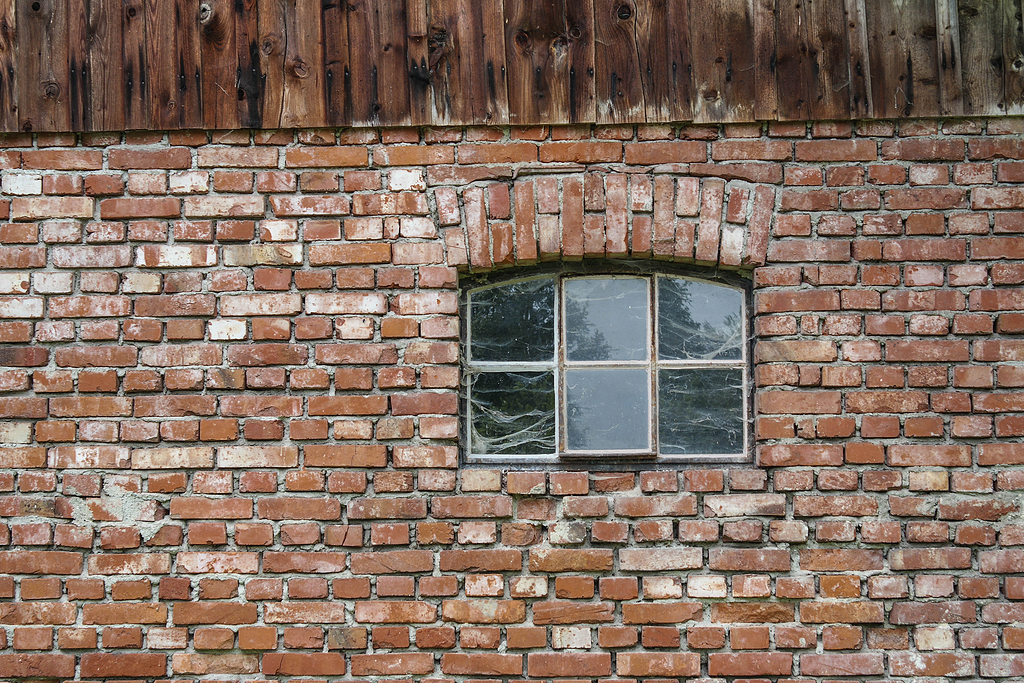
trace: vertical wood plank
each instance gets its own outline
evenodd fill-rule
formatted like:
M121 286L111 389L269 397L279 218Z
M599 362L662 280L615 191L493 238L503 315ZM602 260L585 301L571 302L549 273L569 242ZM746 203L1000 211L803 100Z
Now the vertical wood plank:
M122 10L122 39L124 98L124 126L129 130L150 128L150 105L147 51L147 33L143 0L123 0Z
M351 86L348 19L347 3L340 0L325 0L322 5L322 20L324 43L324 78L326 113L328 123L334 127L351 124L351 115L349 105Z
M871 77L865 0L844 0L845 11L848 31L848 37L850 110L852 119L868 118L872 109L871 96Z
M575 123L594 120L594 17L592 0L544 2L540 0L507 0L505 4L505 42L510 114L511 122L518 125Z
M408 37L407 2L399 0L392 0L392 2L382 3L376 8L379 17L378 30L374 41L380 105L379 118L382 125L410 125L413 121L410 102L410 80L408 53Z
M125 128L125 97L123 71L122 0L88 0L86 87L81 94L83 126L84 130L109 131L118 131Z
M260 102L264 128L272 129L281 127L284 116L284 95L286 43L285 6L286 0L258 0L258 15L260 66L263 77L263 85Z
M1002 54L1003 88L1002 106L998 108L1003 115L1024 115L1024 2L1020 0L1008 1L1003 4L1003 49Z
M636 40L645 111L645 119L650 122L682 121L689 120L692 115L692 102L688 21L689 17L689 0L637 0Z
M0 129L7 131L18 130L18 87L17 76L18 72L17 43L16 0L0 0Z
M754 85L754 64L753 25L750 0L720 0L713 3L690 3L690 39L694 86L694 120L699 122L753 121Z
M757 120L776 120L779 115L779 95L777 85L777 43L776 39L778 16L776 0L754 0L754 56L755 92L754 115Z
M935 0L936 15L939 83L940 111L942 115L963 116L962 77L958 12L955 0Z
M778 90L787 94L779 106L779 118L794 120L816 120L847 119L850 113L850 100L848 89L850 83L845 12L840 5L819 0L780 0L778 8L777 37L777 66Z
M432 118L435 125L448 125L461 122L488 125L503 125L509 122L508 94L506 77L503 14L502 2L482 3L473 0L432 0L430 6L429 63L433 65Z
M596 122L605 124L642 122L646 120L640 61L637 45L638 3L633 0L594 0L595 28L595 68Z
M347 3L348 46L350 71L346 86L347 109L350 121L354 125L377 126L380 108L379 75L375 62L376 52L374 48L378 17L375 11L376 6L373 0L360 0Z
M425 122L428 118L426 105L429 76L426 53L425 4L400 0L383 3L372 0L357 0L350 3L348 13L351 112L352 120L362 125L406 125ZM423 16L416 16L411 22L413 31L423 33L419 38L420 55L413 75L408 36L410 23L407 5L411 5L412 11ZM416 82L417 96L422 103L422 111L413 116L411 101L412 82ZM427 68L425 73L419 73L421 67Z
M155 128L178 129L202 124L201 108L200 75L198 40L200 14L204 11L191 2L180 0L146 0L146 23L150 101L150 123ZM217 0L203 3L202 8L217 4Z
M88 28L91 0L82 0L82 11L69 13L67 31L69 68L69 104L71 129L75 131L89 130L88 122L91 117L91 105L88 92L89 58L88 46L89 42Z
M868 34L872 80L872 116L878 118L891 118L938 115L939 88L937 34L934 2L911 0L899 4L887 2L871 3L867 5Z
M19 100L20 128L26 131L70 130L71 124L68 37L68 0L18 0L16 7L18 27Z
M406 0L406 71L409 89L409 123L416 125L425 125L431 123L430 94L430 70L428 60L428 16L426 0Z
M284 73L283 113L280 124L285 127L321 127L327 124L324 89L321 9L320 4L307 2L303 0L285 0L285 50Z
M244 128L259 128L262 124L261 98L262 78L259 42L257 0L237 0L233 3L235 36L235 51L237 63L236 84L237 113L239 125Z
M203 126L209 129L222 130L235 128L239 126L237 89L236 85L238 69L235 17L231 0L204 0L199 15L199 25L202 73Z

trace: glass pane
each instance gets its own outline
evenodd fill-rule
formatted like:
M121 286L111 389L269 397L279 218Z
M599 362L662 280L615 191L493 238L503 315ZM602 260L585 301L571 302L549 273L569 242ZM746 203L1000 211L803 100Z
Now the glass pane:
M692 369L662 369L659 374L659 432L660 454L738 454L743 452L743 393L742 370L735 368L696 368Z
M609 369L588 368L566 370L567 446L569 450L634 450L650 448L649 387L647 368Z
M474 454L553 454L555 450L555 397L553 372L509 372L479 373L472 376L470 390L472 423L471 448Z
M659 359L664 360L738 360L742 358L743 295L740 291L726 286L674 277L659 277Z
M648 359L648 311L647 280L638 278L576 278L564 280L565 306L566 358L570 361L643 360Z
M522 362L529 361L554 361L554 278L541 278L475 290L470 293L470 356L472 361Z

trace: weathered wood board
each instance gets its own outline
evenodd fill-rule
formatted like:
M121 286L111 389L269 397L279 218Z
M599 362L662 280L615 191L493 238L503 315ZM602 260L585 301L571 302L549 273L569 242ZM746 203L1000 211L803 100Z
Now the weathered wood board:
M320 0L80 0L0 0L0 131L281 128L364 126L603 124L979 116L1024 115L1024 0L496 0Z

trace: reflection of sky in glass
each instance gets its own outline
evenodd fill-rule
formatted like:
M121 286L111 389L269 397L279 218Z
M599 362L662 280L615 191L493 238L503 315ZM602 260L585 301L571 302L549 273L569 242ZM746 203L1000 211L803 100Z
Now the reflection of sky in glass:
M636 450L649 448L650 421L648 405L648 376L646 368L610 369L571 369L566 371L566 401L568 450Z
M647 359L648 298L646 281L639 278L578 278L564 281L566 345L566 359L570 361L634 360Z

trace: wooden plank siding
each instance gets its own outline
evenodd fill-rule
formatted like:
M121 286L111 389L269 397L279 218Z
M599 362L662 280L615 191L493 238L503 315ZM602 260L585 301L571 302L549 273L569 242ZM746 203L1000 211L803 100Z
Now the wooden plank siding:
M880 119L1024 114L1024 0L527 0L321 0L80 0L0 0L0 131L93 131L135 129L207 129L371 126L606 124Z

